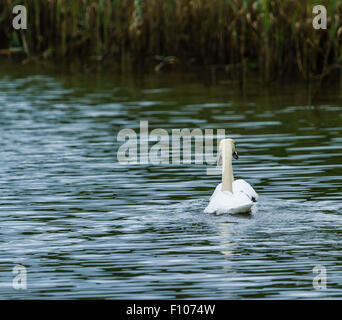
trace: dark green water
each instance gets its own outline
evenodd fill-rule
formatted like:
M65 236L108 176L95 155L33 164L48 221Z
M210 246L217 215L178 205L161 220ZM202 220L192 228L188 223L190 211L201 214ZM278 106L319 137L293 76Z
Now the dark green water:
M200 75L157 75L126 77L104 74L97 75L45 73L38 68L33 70L7 65L0 73L0 287L0 298L112 298L116 299L179 298L216 298L220 299L253 298L342 298L342 265L340 252L342 241L342 163L342 98L338 89L324 89L310 102L310 91L303 85L295 84L265 88L254 81L243 90L232 84L204 85ZM207 165L120 165L117 160L117 150L122 143L115 139L122 128L134 128L138 133L140 120L148 120L151 128L175 129L188 128L225 128L228 136L235 138L240 158L234 165L235 177L247 180L261 196L257 209L251 216L209 215L202 212L221 177L206 175ZM16 290L12 287L13 267L19 263L27 268L27 290ZM323 264L328 275L326 291L313 289L313 267Z

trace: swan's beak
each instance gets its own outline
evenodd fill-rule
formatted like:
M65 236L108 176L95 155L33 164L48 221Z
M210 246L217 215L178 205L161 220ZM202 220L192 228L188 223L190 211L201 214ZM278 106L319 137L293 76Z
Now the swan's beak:
M232 155L233 155L234 159L238 160L238 158L239 158L237 153L235 150Z

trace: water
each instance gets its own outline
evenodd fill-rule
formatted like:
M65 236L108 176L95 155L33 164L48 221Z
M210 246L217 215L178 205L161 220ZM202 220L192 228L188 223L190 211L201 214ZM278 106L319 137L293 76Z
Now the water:
M342 263L340 257L342 226L342 163L342 99L338 89L325 89L312 99L310 90L303 85L295 84L264 88L253 80L243 91L235 84L206 85L199 75L152 75L123 77L107 74L92 75L45 72L8 66L0 74L0 227L0 298L26 299L31 298L104 298L108 299L193 298L235 299L242 298L342 298ZM207 165L186 164L178 165L120 165L117 160L117 150L122 143L115 139L122 128L132 128L138 132L140 120L149 120L150 130L161 127L171 133L171 129L192 128L225 128L228 135L235 139L240 158L234 162L234 175L251 183L260 195L260 201L254 213L248 216L209 215L202 212L221 177L206 175ZM13 267L19 264L27 269L27 290L16 290L12 287ZM312 283L316 275L312 269L318 265L325 266L328 278L326 290L314 290Z

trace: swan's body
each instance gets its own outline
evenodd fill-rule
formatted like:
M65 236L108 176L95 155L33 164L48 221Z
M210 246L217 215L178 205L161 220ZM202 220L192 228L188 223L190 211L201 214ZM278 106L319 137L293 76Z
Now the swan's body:
M242 179L234 180L232 165L232 156L238 158L235 148L234 140L230 139L223 139L220 144L220 152L222 156L222 182L216 188L209 201L208 205L204 211L206 213L214 213L218 214L229 213L233 214L250 212L253 205L258 199L258 196L252 186Z
M233 192L227 191L222 191L222 182L216 188L210 199L209 203L204 212L207 213L212 213L221 214L228 213L232 214L245 213L250 212L254 202L258 200L258 196L254 190L246 181L240 179L234 181L232 185Z

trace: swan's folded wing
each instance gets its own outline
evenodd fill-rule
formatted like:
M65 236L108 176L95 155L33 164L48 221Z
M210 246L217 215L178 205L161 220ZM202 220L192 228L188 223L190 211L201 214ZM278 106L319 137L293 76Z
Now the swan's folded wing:
M222 187L222 183L218 184L209 200L210 201L220 192L221 192Z
M232 199L232 194L227 192L222 192L221 189L221 185L218 185L215 190L209 201L209 205L205 208L204 213L213 213L220 214L227 213L230 208L230 206Z
M244 213L249 212L254 203L251 200L247 195L243 193L233 194L227 191L221 192L221 185L218 185L210 199L208 206L205 208L204 213L216 213L217 215L227 213L235 214L240 213Z
M234 202L232 203L231 204L229 211L230 214L238 214L243 213L250 212L251 209L253 205L253 201L249 198L249 196L244 193L240 192L240 193L233 194L234 196Z
M255 191L252 186L245 181L241 179L237 179L239 180L235 180L232 185L234 194L238 194L238 193L242 192L248 196L253 202L255 202L257 201L259 196L258 195Z

